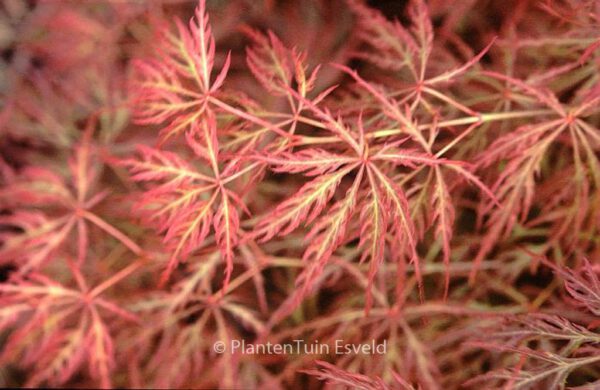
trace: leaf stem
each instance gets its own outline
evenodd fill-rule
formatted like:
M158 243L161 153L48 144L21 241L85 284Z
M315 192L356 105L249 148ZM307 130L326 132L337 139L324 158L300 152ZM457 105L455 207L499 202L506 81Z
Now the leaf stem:
M421 124L417 126L417 130L424 130L435 126L439 128L458 126L465 125L469 125L480 122L482 124L488 122L507 120L512 119L533 117L555 113L553 110L544 109L546 110L540 110L518 111L502 113L488 113L433 123ZM299 142L304 145L334 143L339 141L339 137L324 137L302 136L298 136ZM404 128L396 128L392 129L383 129L364 135L368 138L380 138L387 137L404 133Z

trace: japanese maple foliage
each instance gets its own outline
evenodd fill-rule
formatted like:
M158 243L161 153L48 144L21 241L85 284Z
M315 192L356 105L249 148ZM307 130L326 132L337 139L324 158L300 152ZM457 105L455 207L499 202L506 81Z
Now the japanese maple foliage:
M560 388L594 389L600 384L600 2L593 0L456 1L420 0L381 2L355 0L312 1L45 1L7 0L0 5L0 387L39 386L146 388L301 388L418 389L487 388L533 389ZM249 352L257 347L295 345L293 353ZM383 354L367 350L376 344L386 346Z

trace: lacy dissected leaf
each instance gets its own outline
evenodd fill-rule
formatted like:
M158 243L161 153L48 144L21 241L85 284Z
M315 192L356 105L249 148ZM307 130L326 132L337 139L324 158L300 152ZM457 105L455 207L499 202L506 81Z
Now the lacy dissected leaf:
M261 83L264 89L275 95L286 95L293 79L294 69L291 56L288 50L272 31L265 35L257 31L247 29L246 32L255 44L246 50L246 61L255 78Z
M259 222L255 229L255 236L264 241L277 235L286 236L301 225L315 224L307 234L310 242L302 257L309 263L297 280L300 290L294 293L296 304L309 293L327 261L340 245L351 237L360 236L359 247L363 250L361 261L369 260L370 266L368 278L371 284L385 256L386 240L391 239L400 250L391 257L397 260L405 255L410 262L415 262L416 278L421 285L421 275L416 248L418 237L409 206L409 200L403 189L396 181L395 170L403 168L417 172L424 167L435 170L435 191L431 199L436 211L428 223L438 222L443 244L444 262L448 267L454 217L454 206L451 200L445 177L440 170L444 167L479 187L490 198L495 199L491 191L476 178L461 162L450 160L431 154L429 146L409 112L404 112L395 108L393 102L382 96L396 117L410 129L412 139L422 145L425 151L401 146L408 141L406 137L389 143L365 138L373 134L371 129L364 130L360 119L356 130L348 127L340 116L336 117L327 109L305 98L301 99L308 111L322 122L323 130L330 132L336 141L336 147L332 149L312 147L259 158L268 163L273 171L280 173L301 173L312 179L303 185L295 195L283 201L274 212ZM333 200L341 184L353 180L344 197L327 207L327 203ZM346 226L360 226L359 233L354 231L348 234ZM371 304L371 295L367 293L367 311ZM371 86L363 81L366 88L371 90ZM446 287L449 280L447 274Z
M153 305L139 305L139 313L155 320L134 336L135 341L131 353L144 362L149 357L144 367L154 387L177 387L185 386L186 378L193 378L213 363L214 343L221 340L227 347L219 357L219 364L221 368L212 379L225 387L238 387L237 376L240 368L230 348L232 340L241 340L240 325L247 332L258 334L265 330L262 320L252 307L247 305L248 290L240 287L255 270L250 269L233 279L227 290L214 289L210 282L215 278L220 261L220 254L216 252L208 254L206 261L190 264L190 276L176 283L171 291L159 293L153 298ZM156 343L147 342L158 339Z
M571 351L579 347L583 343L597 343L600 339L600 335L589 330L582 326L575 324L564 318L556 316L541 313L538 313L526 316L518 316L510 319L507 326L503 329L494 333L496 337L504 338L508 339L508 344L516 344L525 340L538 339L551 339L568 341L570 343L562 348L563 351Z
M564 278L565 287L567 291L579 305L585 307L596 316L600 317L600 279L597 272L589 261L585 259L583 266L578 270L574 270L567 268L560 269L556 268L557 272Z
M58 175L51 169L39 167L30 167L14 177L9 186L0 189L0 205L12 207L12 214L0 217L0 224L11 228L1 234L5 240L0 250L0 263L15 262L19 264L19 273L24 273L38 268L51 259L56 252L62 250L66 253L71 253L68 239L73 233L77 236L75 250L79 263L83 262L87 255L89 239L88 224L95 225L121 242L136 254L141 254L141 249L129 238L90 210L107 196L107 192L103 191L94 193L99 164L91 158L93 153L87 141L83 141L76 148L68 163L68 174Z
M70 234L75 225L75 219L67 217L61 217L53 219L48 218L44 213L36 212L21 211L9 216L0 216L0 224L5 227L11 227L19 232L6 232L0 233L3 243L0 249L0 262L5 264L14 262L20 265L20 272L24 273L37 268L49 260L65 241Z
M135 316L100 296L105 290L135 270L140 265L134 263L116 275L93 288L88 288L84 278L76 267L70 267L78 284L78 288L71 288L52 280L41 274L31 273L27 278L17 277L7 283L0 285L2 307L0 323L3 329L11 332L2 350L1 361L33 368L35 373L29 379L27 386L35 387L47 382L59 386L67 382L87 363L90 376L105 389L111 386L111 377L115 362L113 341L104 318L108 315L121 317L128 321L138 321ZM22 325L17 328L12 327L18 320Z
M409 259L417 262L415 229L408 208L408 201L402 189L376 166L390 163L400 166L414 167L438 163L434 157L408 149L402 150L388 146L373 152L371 157L362 135L357 139L339 118L335 118L327 111L322 110L312 103L307 103L307 107L325 122L327 129L337 136L348 150L347 154L334 153L321 149L305 149L292 153L283 153L275 157L265 158L275 172L298 173L315 178L306 183L296 194L280 204L272 214L261 220L255 229L255 236L264 241L277 235L286 236L302 224L307 225L314 223L306 238L311 241L304 253L303 258L308 264L297 280L299 289L293 293L296 305L311 291L329 258L344 241L348 239L347 226L354 220L360 223L360 248L370 247L360 259L370 261L369 281L373 280L380 264L383 260L386 236L391 235L399 243L405 246ZM344 197L328 208L328 213L322 214L332 198L345 177L354 177ZM367 311L371 304L370 292L367 298ZM417 268L417 274L420 281L420 274ZM356 210L362 210L357 216Z
M508 324L502 330L491 333L489 338L499 340L499 342L489 342L473 343L475 347L506 353L515 353L521 356L521 360L516 368L497 370L481 375L467 382L467 385L475 385L484 381L510 386L516 389L528 389L542 386L550 388L565 389L568 376L574 371L587 366L592 367L600 362L600 355L597 347L600 335L599 335L560 317L541 314L537 314L508 320ZM547 343L551 340L566 342L564 346L555 350L538 351L521 345L523 340L534 340L543 341Z
M187 162L176 154L146 147L140 147L141 160L129 159L122 162L131 172L133 180L146 183L148 189L137 202L137 207L146 219L153 221L164 236L164 241L172 252L167 268L162 277L163 284L179 262L186 259L192 251L204 245L211 231L215 232L214 238L227 264L225 272L226 285L233 269L233 257L234 249L238 242L240 232L238 207L243 205L241 199L226 187L227 183L233 181L239 173L241 166L240 157L226 160L219 154L216 119L207 111L208 116L199 123L195 122L186 136L187 145L193 151L198 163L194 165ZM205 166L205 173L196 168L200 165Z
M385 69L400 70L407 67L417 80L420 66L425 64L432 48L433 33L431 23L426 6L422 1L410 1L409 16L414 24L412 29L405 28L398 20L390 21L377 11L370 8L357 1L351 1L350 5L359 18L359 25L358 34L361 39L368 44L368 49L355 53L357 57L365 59Z
M413 110L422 105L430 114L434 111L434 105L427 100L426 96L435 99L435 103L442 102L453 108L470 115L478 115L472 109L461 103L446 90L442 90L437 85L454 81L478 63L491 46L493 41L478 54L464 64L447 70L443 65L441 70L432 69L441 61L430 61L434 37L431 19L426 3L421 0L411 0L408 5L407 15L412 23L410 28L406 28L398 21L389 21L377 11L371 9L357 1L350 1L351 6L358 16L359 24L358 32L359 38L367 44L367 48L355 54L358 58L362 58L384 69L388 69L398 72L407 69L409 78L413 79L414 85L391 93L400 104L392 104L398 106L409 103L412 98L410 106ZM387 92L373 94L380 101ZM343 69L347 72L354 76L348 69Z
M492 189L503 206L492 211L488 223L489 230L483 241L475 260L476 266L471 274L472 281L478 265L491 250L496 240L509 234L517 222L525 222L533 205L537 184L536 179L540 176L542 163L550 154L552 146L565 144L560 139L567 132L571 141L571 151L576 171L572 181L577 190L573 193L580 196L588 194L590 180L598 184L598 159L593 151L598 137L597 131L583 119L588 108L597 102L597 98L581 102L579 106L572 109L565 108L551 91L540 87L533 87L521 81L502 75L489 72L491 76L503 80L533 97L548 108L548 114L557 118L545 118L537 123L524 125L502 136L490 145L486 152L480 156L479 165L485 167L499 161L507 161L505 166L499 174ZM582 211L573 207L566 218L571 221L579 220L579 224L571 227L575 238L582 228L582 219L576 215ZM580 206L586 205L587 201L577 201ZM492 207L486 206L483 211L488 213Z
M509 369L493 371L469 381L465 385L472 388L480 386L482 382L489 384L492 383L496 386L508 385L517 390L540 388L565 389L568 376L574 371L583 367L597 363L600 359L598 356L591 356L575 358L566 358L547 352L540 352L527 348L506 348L494 345L489 348L500 351L513 352L517 353L525 357L541 363L538 367L527 369Z
M138 61L137 66L142 78L137 87L136 115L140 123L159 124L169 121L169 125L161 130L161 139L165 140L190 128L202 115L208 103L208 97L218 91L225 79L229 66L229 55L217 78L211 80L215 59L215 43L206 11L205 0L201 0L195 11L195 17L191 19L187 28L178 18L176 22L178 35L165 31L161 50L164 54L160 60ZM190 87L191 82L195 87Z

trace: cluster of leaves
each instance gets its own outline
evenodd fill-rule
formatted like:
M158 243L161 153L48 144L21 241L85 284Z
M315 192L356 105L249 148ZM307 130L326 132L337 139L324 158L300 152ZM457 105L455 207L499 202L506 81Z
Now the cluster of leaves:
M399 2L384 13L358 0L290 2L268 1L190 2L166 1L97 2L8 0L0 6L0 99L0 385L190 388L286 388L298 386L365 389L478 387L482 383L495 388L594 388L600 380L600 268L600 4L596 1L509 1L514 8L488 0L469 0L454 6L437 0ZM283 343L295 340L321 344L387 342L387 352L381 355L347 354L248 355L227 349L219 355L212 349L215 341L230 346L234 340L256 343Z

